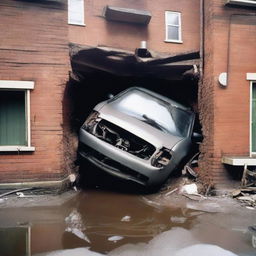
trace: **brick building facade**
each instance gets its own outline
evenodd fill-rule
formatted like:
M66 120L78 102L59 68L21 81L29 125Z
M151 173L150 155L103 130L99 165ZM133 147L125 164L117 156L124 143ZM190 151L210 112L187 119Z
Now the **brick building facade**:
M107 47L135 54L143 40L151 52L160 56L171 56L198 52L204 59L204 67L198 92L199 113L204 139L201 148L200 168L202 176L213 180L214 184L228 184L229 178L227 168L222 163L223 157L236 155L242 157L253 155L254 145L254 129L249 122L254 120L252 104L254 98L255 76L255 11L252 0L249 7L237 5L239 1L230 0L228 6L226 0L168 0L152 1L148 0L134 1L111 0L107 1L79 0L26 1L20 0L2 0L0 4L1 21L0 68L0 148L0 184L32 182L49 182L61 184L71 171L72 164L69 159L73 160L76 149L76 134L71 132L69 125L70 106L68 85L73 66L70 66L70 50L75 44L79 49L88 48ZM116 87L122 83L128 83L138 80L146 85L152 79L129 77L110 76L101 71L95 71L95 63L91 63L86 69L83 80L80 84L98 84L96 91L104 90L101 81ZM164 92L171 98L176 89L187 97L192 89L197 95L197 88L193 89L191 80L179 80L175 79L158 79L153 81L150 88ZM13 138L11 128L16 126L21 118L21 134ZM17 120L6 121L8 116L20 116ZM190 62L191 67L201 70L203 66L196 65ZM86 101L93 97L88 90ZM98 101L97 94L92 105ZM8 112L8 103L13 112ZM26 111L20 112L18 105ZM82 108L85 113L91 110Z
M62 102L64 89L68 80L69 62L68 36L67 13L66 4L59 1L17 1L3 0L0 4L1 21L0 28L0 67L0 90L1 100L0 105L1 117L0 125L1 129L0 150L0 182L2 186L10 183L37 182L52 181L57 183L66 177L67 171L63 168L65 163L63 153L64 149L63 138L63 123ZM15 137L19 129L23 132ZM15 106L16 101L20 102L18 108Z
M175 55L180 53L199 52L200 44L199 27L200 29L199 0L188 1L184 0L178 2L162 0L157 3L148 0L138 1L122 1L118 0L102 1L64 0L42 1L4 0L0 2L1 22L1 38L0 54L1 58L0 79L1 100L0 107L1 120L0 151L0 183L4 186L10 184L28 184L28 182L50 182L58 184L70 173L69 159L73 159L76 149L73 142L76 138L70 133L70 129L64 129L68 126L69 106L67 84L71 70L69 55L69 43L91 47L106 46L133 52L139 47L141 41L146 41L150 50L165 54ZM127 21L120 20L120 9L123 15L128 17ZM107 5L111 6L109 15L106 12ZM117 20L111 18L117 14ZM141 22L146 17L146 23ZM11 116L16 118L9 121Z
M255 165L254 159L249 157L253 155L252 145L254 147L255 136L254 132L255 128L253 125L255 118L250 115L255 115L255 106L253 103L254 98L252 94L253 81L255 81L256 67L255 63L256 55L256 49L255 45L256 35L256 20L255 1L242 1L206 0L204 3L204 73L198 99L203 132L205 138L201 150L202 153L201 170L208 173L214 183L220 186L225 186L232 182L232 177L239 172L233 165L241 166L245 164ZM222 162L230 163L224 165Z

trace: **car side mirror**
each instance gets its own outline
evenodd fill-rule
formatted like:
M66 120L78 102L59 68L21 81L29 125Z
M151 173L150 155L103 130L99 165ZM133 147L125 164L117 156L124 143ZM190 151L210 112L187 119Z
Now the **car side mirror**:
M192 140L195 142L202 142L203 138L202 134L195 132L193 132L192 136Z
M114 95L110 93L107 95L108 99L112 99L114 96Z

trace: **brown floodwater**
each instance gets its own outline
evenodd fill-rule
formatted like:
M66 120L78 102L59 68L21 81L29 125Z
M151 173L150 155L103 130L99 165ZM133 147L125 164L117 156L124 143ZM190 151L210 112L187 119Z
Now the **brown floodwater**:
M154 256L153 250L163 250L169 246L169 252L191 245L201 243L213 244L241 255L255 255L255 250L251 245L250 235L246 233L247 222L234 226L228 214L207 213L185 207L169 207L151 201L147 196L94 189L79 192L63 204L54 206L43 206L8 208L0 209L0 256L11 256L32 255L59 250L63 252L68 249L81 248L102 254L117 255L145 255L138 252L151 251ZM69 255L90 255L88 254L73 254L69 250ZM161 255L172 255L162 253Z

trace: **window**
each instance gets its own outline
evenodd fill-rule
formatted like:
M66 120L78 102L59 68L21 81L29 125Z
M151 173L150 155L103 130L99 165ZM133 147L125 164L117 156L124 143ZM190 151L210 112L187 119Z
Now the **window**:
M181 32L181 13L178 12L166 11L165 14L166 36L165 42L171 42L182 43Z
M35 147L31 147L30 130L30 90L34 88L34 82L30 81L18 81L0 80L0 151L34 151Z
M74 25L85 25L84 20L84 0L68 0L68 23Z
M251 133L250 131L251 136L249 137L251 137L250 142L251 140L251 151L250 149L251 154L256 154L256 82L251 82L251 119L251 123L250 127Z

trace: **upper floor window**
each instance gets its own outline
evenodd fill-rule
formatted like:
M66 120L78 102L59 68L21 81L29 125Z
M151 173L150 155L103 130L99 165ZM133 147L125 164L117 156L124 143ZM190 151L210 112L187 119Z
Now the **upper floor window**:
M251 139L251 148L250 152L255 155L256 151L256 82L251 82L251 125L250 129L251 129L250 135Z
M181 28L181 13L177 12L170 11L166 11L165 14L165 18L166 36L165 41L168 42L182 43Z
M256 73L248 73L246 74L246 78L250 83L250 156L255 156L256 154Z
M84 0L68 0L68 23L74 25L85 25L84 20Z

